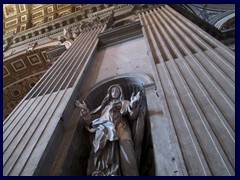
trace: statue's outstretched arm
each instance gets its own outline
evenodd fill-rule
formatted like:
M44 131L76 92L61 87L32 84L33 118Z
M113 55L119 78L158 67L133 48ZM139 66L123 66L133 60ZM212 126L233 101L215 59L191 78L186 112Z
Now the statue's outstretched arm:
M76 107L79 107L80 109L80 116L84 119L85 123L89 126L90 125L92 121L92 117L88 108L87 107L86 103L83 101L81 102L77 100L75 102Z
M134 120L137 119L139 112L139 101L141 96L140 95L140 90L135 97L133 92L131 96L131 97L130 101L131 99L128 109L128 111L130 119Z

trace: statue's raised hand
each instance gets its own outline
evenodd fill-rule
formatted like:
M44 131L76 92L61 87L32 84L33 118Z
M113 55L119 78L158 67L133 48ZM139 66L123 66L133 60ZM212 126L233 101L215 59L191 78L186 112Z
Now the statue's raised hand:
M80 108L80 114L81 116L85 116L89 114L89 109L87 107L86 103L84 101L80 102L81 101L76 100L75 103L76 106Z
M140 90L135 97L134 95L134 91L131 96L131 97L130 101L131 99L130 103L130 107L132 108L136 108L139 102L140 98Z

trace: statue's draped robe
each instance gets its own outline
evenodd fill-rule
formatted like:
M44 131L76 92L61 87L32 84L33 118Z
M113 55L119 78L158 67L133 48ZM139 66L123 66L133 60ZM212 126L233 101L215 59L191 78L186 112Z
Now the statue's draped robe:
M132 109L130 107L130 102L126 100L119 100L115 101L111 101L102 108L100 117L92 121L90 118L85 118L86 121L91 121L91 123L86 123L88 124L87 129L91 132L95 133L93 141L93 146L88 163L88 175L118 175L135 176L139 175L138 168L139 161L141 152L141 143L143 131L143 125L144 125L142 113L139 109L139 107ZM136 122L131 122L131 126L128 121L134 121Z

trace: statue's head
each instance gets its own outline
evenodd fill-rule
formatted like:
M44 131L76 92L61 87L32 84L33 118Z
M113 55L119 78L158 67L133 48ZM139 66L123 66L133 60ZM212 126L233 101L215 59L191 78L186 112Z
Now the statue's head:
M111 95L112 99L116 99L120 97L121 92L118 86L113 86L111 89Z
M112 85L108 88L107 93L100 106L91 112L91 113L95 113L102 109L107 105L109 101L114 100L120 99L118 100L123 101L124 99L124 97L122 89L120 85L119 84L115 84L113 85Z
M120 85L118 84L113 84L115 85L111 85L108 89L107 94L108 97L109 95L109 100L112 99L118 99L122 100L124 99L122 89Z

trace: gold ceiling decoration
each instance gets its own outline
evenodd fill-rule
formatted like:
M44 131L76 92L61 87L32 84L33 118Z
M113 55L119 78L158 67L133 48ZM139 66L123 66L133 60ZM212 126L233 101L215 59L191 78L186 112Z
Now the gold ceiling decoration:
M14 4L7 4L3 5L4 9L3 8L5 18L8 18L16 15L17 13L16 5Z

